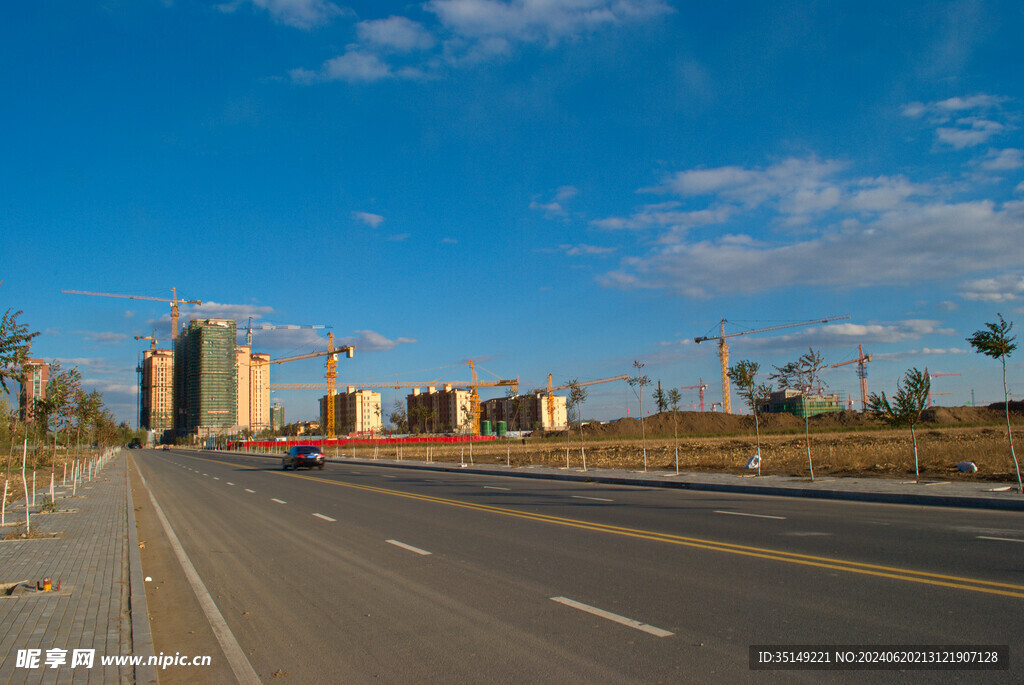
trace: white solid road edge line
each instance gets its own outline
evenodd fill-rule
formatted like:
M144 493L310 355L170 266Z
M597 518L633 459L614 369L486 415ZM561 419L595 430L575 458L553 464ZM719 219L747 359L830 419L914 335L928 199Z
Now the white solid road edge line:
M313 513L312 515L323 520L331 522L336 522L337 520L328 516L317 513Z
M432 553L428 551L409 545L393 539L387 539L386 542L411 552L421 555L431 555Z
M730 515L763 518L770 519L783 520L787 517L780 516L756 514L741 512L736 512L721 510L715 510L714 513Z
M983 536L977 536L978 539L998 541L1004 541L1013 542L1024 543L1024 540L1020 539L1008 538L997 537Z
M674 633L600 609L563 597L550 597L551 600L612 621L650 634L659 637L666 637L674 635Z
M261 681L234 636L183 548L171 525L161 509L141 472L136 465L138 473L173 550L203 610L237 680L240 685L260 685Z

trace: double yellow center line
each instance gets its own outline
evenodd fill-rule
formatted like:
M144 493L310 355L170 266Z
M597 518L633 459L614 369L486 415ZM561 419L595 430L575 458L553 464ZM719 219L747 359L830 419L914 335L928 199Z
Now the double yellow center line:
M581 529L630 537L640 539L788 563L930 585L1024 599L1024 586L857 562L697 538L523 511L513 509L379 487L324 479L295 473L286 475L290 477L306 479L313 482L355 489L387 495ZM239 464L206 459L202 459L238 468Z

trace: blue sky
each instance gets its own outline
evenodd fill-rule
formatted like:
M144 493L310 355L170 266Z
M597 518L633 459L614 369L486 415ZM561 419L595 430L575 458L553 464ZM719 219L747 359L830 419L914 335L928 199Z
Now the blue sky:
M707 403L720 400L716 347L691 338L714 333L724 317L728 333L845 314L839 323L733 338L731 360L752 359L768 372L814 347L831 363L853 359L859 343L870 353L869 390L890 390L910 366L963 375L933 380L938 405L1001 400L999 365L971 352L964 338L1000 313L1024 328L1024 104L1021 73L1024 6L1015 2L809 3L687 3L664 0L431 0L415 3L308 0L108 0L9 4L0 31L0 208L4 251L0 307L24 310L21 320L40 332L32 353L77 365L120 419L134 421L138 334L169 338L167 304L62 294L63 289L169 297L172 289L205 305L182 308L183 316L223 316L276 324L325 324L344 342L357 342L356 358L339 362L340 381L465 380L467 358L499 377L519 377L524 387L630 373L634 359L666 387L708 383ZM277 357L325 348L324 331L256 331L255 348ZM637 413L636 401L623 383L592 386L584 414L604 420ZM276 391L289 420L316 417L316 391ZM324 377L321 360L274 366L273 382L316 382ZM858 393L853 365L826 374L833 391ZM1011 392L1024 396L1024 352L1008 366ZM686 408L697 401L696 391L683 391ZM384 391L386 406L401 395Z

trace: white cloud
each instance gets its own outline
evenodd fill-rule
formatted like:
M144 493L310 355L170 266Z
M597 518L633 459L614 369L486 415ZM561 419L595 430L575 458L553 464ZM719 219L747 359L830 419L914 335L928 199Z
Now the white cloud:
M960 287L960 295L965 299L970 301L1001 302L1015 300L1024 295L1024 274L1005 274L994 277L965 281Z
M457 244L459 240L449 237L444 237L441 242L445 244Z
M520 41L544 41L554 43L561 39L578 36L605 27L664 14L673 10L660 0L430 0L423 7L435 15L445 28L459 37L477 39L496 37Z
M356 31L362 43L403 52L418 50L425 50L433 47L436 41L433 35L420 24L402 16L392 16L385 19L364 21L356 24Z
M327 0L234 0L216 6L219 10L230 13L235 11L244 4L250 4L255 7L268 12L276 22L303 29L309 29L326 23L338 16L346 15L348 11Z
M608 254L616 251L616 248L610 247L602 247L583 244L577 245L560 245L559 248L569 256L592 256Z
M787 287L827 287L887 285L947 279L989 269L1010 254L1019 254L1019 236L1024 234L1024 207L1019 203L1007 203L1000 207L988 199L971 202L911 205L883 213L855 229L838 232L824 231L800 240L759 240L748 234L721 236L710 240L688 241L683 235L664 234L658 248L643 258L624 259L618 270L605 276L603 284L623 288L647 287L668 289L689 297L709 297L716 294L746 294Z
M536 200L530 202L529 209L543 212L547 218L564 217L568 217L568 212L564 205L578 194L577 188L568 185L559 187L555 192L553 199L549 202L536 201Z
M324 64L321 70L322 77L328 80L341 80L349 82L372 82L393 76L390 67L375 54L356 50L328 60Z
M641 190L644 192L672 193L684 197L713 195L726 202L748 208L754 208L770 202L785 214L798 215L831 209L840 201L840 191L828 180L842 170L844 165L834 160L821 161L811 157L806 159L791 158L762 169L748 169L735 166L681 171L664 180L660 186Z
M187 325L189 321L211 318L219 318L235 320L239 327L245 324L250 316L255 320L260 320L263 316L273 313L274 309L268 306L243 305L218 303L213 301L206 301L201 305L193 305L181 310L179 326ZM166 330L169 330L169 313L156 321L168 323Z
M74 331L74 333L80 335L88 341L102 345L113 345L118 344L124 341L129 337L125 334L110 332L78 331Z
M400 234L394 234L387 237L386 240L392 242L402 242L408 239L411 234L407 233L402 233Z
M986 110L995 108L1009 99L1005 97L983 94L978 94L966 97L953 97L945 100L929 103L913 102L903 107L902 115L912 118L918 118L926 115L941 116L948 116L953 113L959 113L971 110Z
M985 159L980 162L979 166L983 169L990 171L1008 171L1024 167L1024 151L1017 148L1007 148L1000 150L990 150Z
M939 127L936 131L939 141L949 145L956 149L960 149L985 143L992 137L1004 132L1005 128L1002 124L991 120L973 118L969 119L961 119L956 121L956 127Z
M390 339L372 330L356 330L354 336L350 336L339 341L339 345L355 345L357 355L361 352L367 352L384 351L392 349L401 344L414 344L419 342L413 338L401 337L394 339Z
M629 217L613 217L592 221L593 226L607 230L642 230L654 228L666 228L678 231L698 226L720 224L730 218L737 211L730 207L722 206L697 210L685 210L679 201L668 202L642 206Z
M353 218L373 228L376 228L384 222L385 218L381 215L367 212L356 211L352 213Z

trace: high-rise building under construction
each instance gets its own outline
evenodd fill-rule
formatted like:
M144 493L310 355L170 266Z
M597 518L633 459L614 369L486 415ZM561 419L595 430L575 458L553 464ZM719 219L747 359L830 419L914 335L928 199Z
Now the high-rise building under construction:
M194 435L198 437L227 434L237 429L238 390L237 385L236 353L237 337L235 321L226 319L201 319L192 321L182 332L175 343L175 397L176 409L175 424L177 435Z

